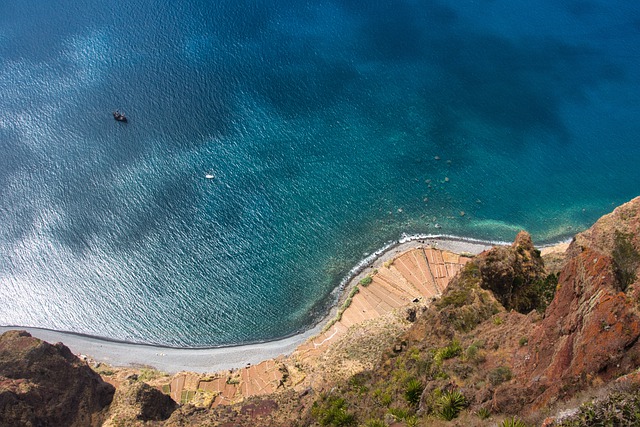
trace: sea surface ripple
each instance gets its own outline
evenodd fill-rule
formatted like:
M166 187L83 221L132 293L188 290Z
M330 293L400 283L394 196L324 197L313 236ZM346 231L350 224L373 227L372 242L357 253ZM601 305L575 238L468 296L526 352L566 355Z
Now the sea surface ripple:
M441 1L431 0L215 1L117 0L101 2L27 0L0 4L0 324L48 328L120 340L177 346L206 347L270 340L305 330L325 315L344 279L371 254L408 234L443 234L509 242L521 228L530 231L538 244L567 238L619 204L637 195L640 178L640 3L609 1ZM111 113L118 108L129 117L128 123L115 122Z

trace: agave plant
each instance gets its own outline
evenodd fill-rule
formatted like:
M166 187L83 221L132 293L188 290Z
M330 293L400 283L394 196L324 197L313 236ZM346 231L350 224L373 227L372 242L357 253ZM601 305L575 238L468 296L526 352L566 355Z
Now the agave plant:
M479 409L478 408L477 415L480 419L484 420L488 419L491 415L491 413L487 408L483 407Z
M424 385L418 380L412 377L407 383L407 387L405 391L405 398L409 404L414 406L418 404L420 400L424 387Z
M445 420L449 421L457 417L460 412L465 408L467 404L464 395L458 391L446 391L435 401L435 412L437 416Z
M525 423L517 417L513 416L515 417L508 418L502 421L502 422L499 427L527 427L527 424Z

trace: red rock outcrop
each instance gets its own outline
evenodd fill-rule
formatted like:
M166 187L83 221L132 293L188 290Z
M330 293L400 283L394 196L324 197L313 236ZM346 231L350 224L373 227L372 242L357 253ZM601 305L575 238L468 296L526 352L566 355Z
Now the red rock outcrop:
M114 388L103 380L83 362L73 355L67 347L60 343L53 345L32 337L25 331L8 331L0 336L0 426L101 426L104 418L104 410L112 401Z
M560 274L555 297L545 313L543 320L533 326L529 339L529 345L515 351L514 366L517 370L518 386L502 392L521 394L521 403L530 403L532 411L560 398L567 397L585 386L596 385L636 369L640 364L640 291L639 275L640 268L640 198L636 198L602 218L588 230L577 235L569 248L566 262Z

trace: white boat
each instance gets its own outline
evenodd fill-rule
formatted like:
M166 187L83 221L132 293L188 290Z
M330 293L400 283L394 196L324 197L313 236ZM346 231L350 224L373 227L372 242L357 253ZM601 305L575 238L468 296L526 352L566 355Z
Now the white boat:
M206 174L205 177L207 179L213 179L214 177L214 175L212 174Z

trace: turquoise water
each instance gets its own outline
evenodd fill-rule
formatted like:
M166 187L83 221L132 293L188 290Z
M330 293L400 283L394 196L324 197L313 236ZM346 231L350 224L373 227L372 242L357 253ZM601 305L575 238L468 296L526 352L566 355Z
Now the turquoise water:
M587 227L603 214L640 193L640 4L618 1L380 1L112 1L101 4L68 0L59 2L0 2L0 299L0 324L43 327L122 340L180 346L215 346L273 339L306 329L327 312L335 288L364 256L408 233L445 234L509 242L521 228L530 231L537 243L560 241ZM128 124L114 122L111 112L117 108L128 114Z

